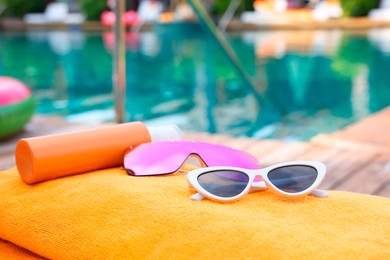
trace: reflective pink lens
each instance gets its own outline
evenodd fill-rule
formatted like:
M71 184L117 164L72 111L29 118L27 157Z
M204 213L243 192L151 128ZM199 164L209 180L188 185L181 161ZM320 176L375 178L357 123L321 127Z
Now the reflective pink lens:
M226 146L202 142L182 141L166 141L162 142L152 142L142 144L130 150L124 157L124 167L128 172L129 174L138 176L155 175L169 174L177 171L191 154L195 154L202 158L207 166L228 166L252 169L258 169L259 167L257 159L248 153L235 149Z

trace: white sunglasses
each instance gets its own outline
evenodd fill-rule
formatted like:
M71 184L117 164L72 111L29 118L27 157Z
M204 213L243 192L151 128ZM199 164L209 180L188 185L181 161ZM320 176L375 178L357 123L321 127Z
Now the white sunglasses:
M250 192L268 189L279 194L287 196L299 196L309 194L318 197L328 197L327 192L316 190L326 175L326 167L323 163L315 161L292 161L278 164L261 169L248 169L233 167L221 167L221 166L202 168L191 171L187 174L187 179L191 187L199 192L190 197L194 200L200 200L206 197L213 200L221 202L226 202L235 201Z

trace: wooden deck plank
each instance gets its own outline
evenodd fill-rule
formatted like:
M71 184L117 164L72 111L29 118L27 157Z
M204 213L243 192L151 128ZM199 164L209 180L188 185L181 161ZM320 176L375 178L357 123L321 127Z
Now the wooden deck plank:
M231 138L229 139L223 140L223 142L220 142L220 144L231 147L236 149L240 149L246 151L253 145L254 141L253 139L249 138Z
M276 146L269 150L261 154L257 154L257 157L259 161L261 166L264 167L285 161L289 161L293 160L303 153L308 149L308 145L304 143L296 142L292 142L290 143L281 143L280 145Z
M6 155L0 157L0 171L8 169L15 167L16 163L15 164L14 153Z
M384 28L388 28L390 25L390 21L376 20L371 19L368 17L345 17L323 21L314 20L306 15L306 19L302 19L302 13L298 13L294 10L277 14L279 18L263 23L244 23L239 19L232 19L229 24L227 30L231 31L272 30L328 30L343 29L357 33L358 33L362 30ZM40 30L72 30L74 25L65 23L54 23L32 24L28 24L18 20L4 18L0 20L0 29L11 31ZM82 31L97 32L103 32L106 28L98 21L86 21L79 25ZM141 31L149 31L153 29L154 23L150 22L145 22L140 28Z
M334 133L327 135L329 142L336 144L339 139L340 143L351 142L357 145L362 145L365 147L369 147L373 148L381 149L385 151L390 152L390 107L388 107L375 114L360 121L354 124ZM321 137L326 139L326 134Z
M248 147L246 151L254 155L255 156L260 159L263 156L267 154L271 151L280 147L283 145L283 142L278 141L274 140L268 140L256 139L252 139L252 145L249 147Z
M327 165L329 165L344 152L342 149L337 148L330 146L321 146L310 144L308 148L302 154L295 158L297 160L309 160L320 161L326 164Z
M368 166L371 162L375 160L377 154L372 153L349 151L347 151L334 160L331 164L327 165L327 174L326 178L323 182L321 187L324 189L335 189L344 182L345 182L358 171Z
M334 187L334 189L347 191L351 191L360 193L373 194L379 193L380 188L383 183L387 183L390 179L390 156L386 154L387 155L381 155L374 160L370 162L367 166L357 171L353 174L351 174L347 181L342 182L338 185Z
M390 199L390 181L388 181L384 183L372 194L379 196L385 197L389 197Z

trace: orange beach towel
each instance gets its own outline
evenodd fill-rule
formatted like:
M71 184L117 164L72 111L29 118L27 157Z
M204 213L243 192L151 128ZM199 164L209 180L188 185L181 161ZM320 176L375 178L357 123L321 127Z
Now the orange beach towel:
M192 201L188 198L194 192L188 189L184 174L167 175L156 177L131 177L121 168L112 168L58 179L33 185L28 185L22 182L16 169L11 169L0 174L0 258L9 258L13 255L19 259L36 259L40 256L51 259L171 259L184 258L193 259L272 258L320 258L381 259L390 258L390 199L367 195L335 191L330 191L330 197L323 199L308 196L294 199L281 197L266 191L249 194L236 203L222 204L207 200L199 201Z
M33 253L10 242L0 239L0 260L20 259L31 260L37 260L46 259Z

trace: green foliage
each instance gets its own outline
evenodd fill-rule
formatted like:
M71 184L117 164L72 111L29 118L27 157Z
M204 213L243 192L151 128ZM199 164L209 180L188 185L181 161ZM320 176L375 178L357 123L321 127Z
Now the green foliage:
M215 0L213 8L213 13L219 16L224 14L223 13L225 12L229 5L230 1L228 0Z
M46 1L44 0L27 0L29 1L23 0L0 0L0 4L5 4L6 8L2 16L15 17L21 17L27 13L33 13L37 12L40 13L44 12L46 5Z
M80 5L83 12L86 16L88 21L89 20L100 20L101 13L106 10L108 9L107 4L107 0L80 0Z
M222 16L228 7L231 1L232 0L215 0L214 3L213 10L213 14L217 15L218 16ZM241 5L237 12L238 13L241 11L253 10L253 6L254 0L241 0Z
M378 8L380 0L340 0L341 6L343 10L345 16L352 17L356 17L367 16L370 10L377 8Z
M242 0L242 7L244 11L253 11L254 9L253 4L254 6L254 0Z

